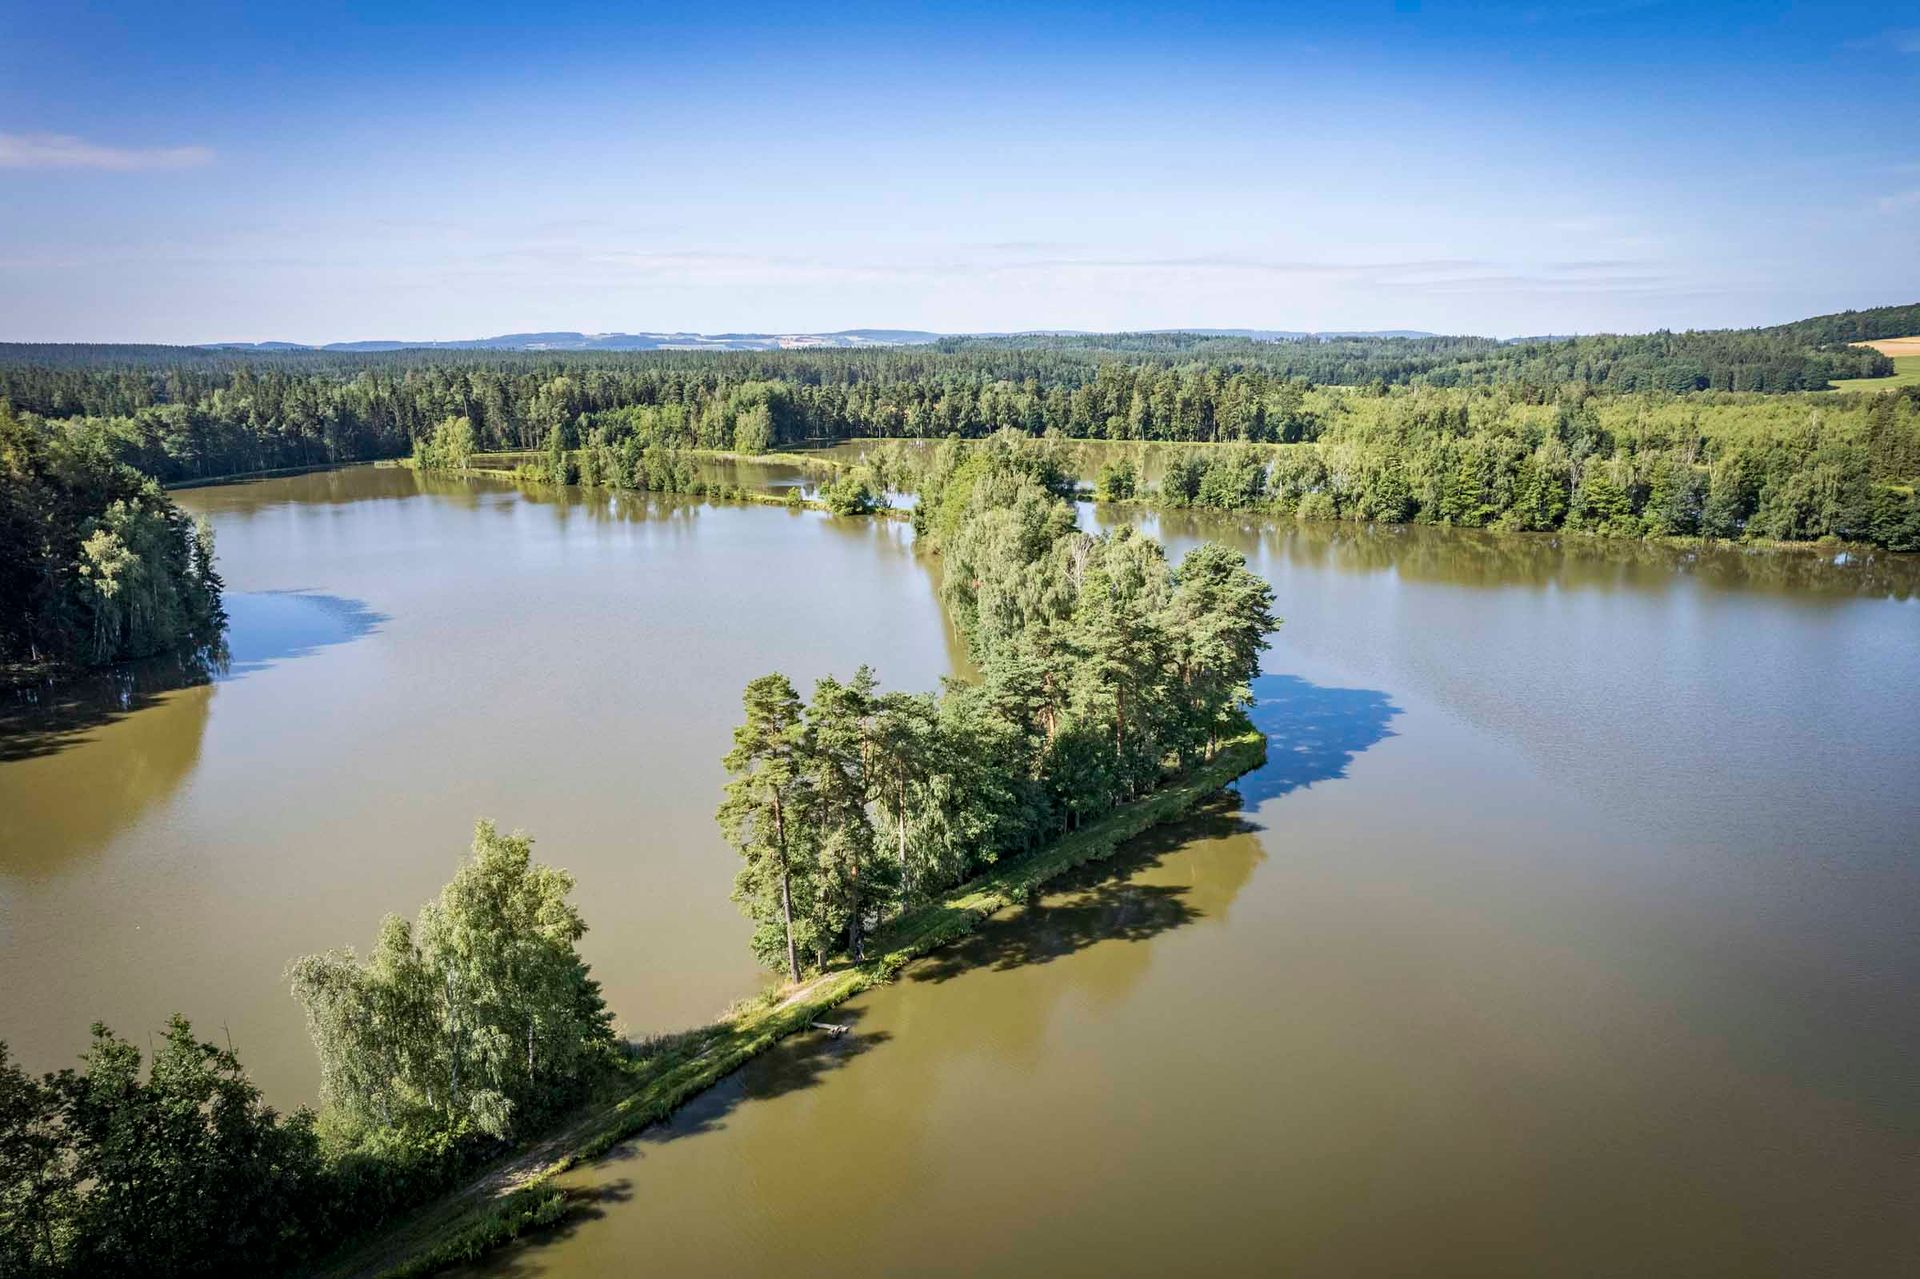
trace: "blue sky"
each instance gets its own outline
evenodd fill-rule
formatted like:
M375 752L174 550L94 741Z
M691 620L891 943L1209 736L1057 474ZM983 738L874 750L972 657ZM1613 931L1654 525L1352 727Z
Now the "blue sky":
M0 0L0 341L447 338L536 329L798 331L874 325L957 331L1021 328L1414 328L1495 335L1766 323L1836 309L1920 300L1920 13L1895 4L1362 1L1344 4L793 4L767 5L34 3Z

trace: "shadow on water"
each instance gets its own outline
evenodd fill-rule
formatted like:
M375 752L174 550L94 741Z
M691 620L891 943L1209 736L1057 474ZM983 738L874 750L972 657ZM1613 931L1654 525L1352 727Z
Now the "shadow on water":
M977 970L1001 972L1054 962L1108 941L1143 942L1210 917L1222 917L1260 859L1258 842L1249 838L1263 828L1246 817L1252 805L1312 784L1344 777L1352 758L1391 734L1388 723L1400 710L1378 691L1319 687L1295 676L1266 676L1255 682L1252 720L1271 739L1269 762L1239 783L1240 794L1222 792L1181 820L1141 833L1112 858L1070 871L1027 907L990 919L965 938L909 967L908 981L938 984ZM863 1003L837 1008L832 1019L851 1028L841 1036L812 1031L781 1042L690 1102L670 1119L624 1141L595 1162L602 1170L644 1154L647 1148L721 1130L732 1113L749 1102L772 1099L814 1087L840 1066L890 1040L887 1031L859 1032ZM471 1272L495 1276L545 1274L541 1253L605 1212L602 1205L631 1198L631 1181L624 1178L568 1191L567 1215L553 1225L528 1232L513 1248L492 1255ZM1175 855L1190 855L1176 867L1177 883L1146 882Z
M271 591L229 597L228 663L215 677L224 681L259 672L278 662L293 660L373 634L389 617L354 599L305 591Z
M910 968L912 981L940 983L979 969L1005 971L1064 958L1105 941L1143 942L1204 917L1188 899L1192 885L1132 882L1144 872L1160 867L1166 858L1200 840L1222 839L1259 829L1240 816L1237 802L1227 795L1210 801L1185 820L1149 830L1128 843L1115 857L1077 869L1057 879L1040 900L1022 910L990 919L969 935Z
M1252 683L1254 702L1248 713L1255 727L1268 736L1268 761L1235 785L1249 808L1317 783L1344 778L1353 758L1394 733L1389 725L1400 710L1383 691L1318 686L1293 675L1262 675Z
M627 1203L635 1197L631 1178L622 1177L589 1187L571 1186L563 1188L564 1210L558 1221L526 1232L509 1250L497 1252L482 1260L481 1268L487 1275L499 1277L546 1273L546 1267L534 1261L530 1247L562 1242L576 1233L583 1225L606 1216L610 1206Z
M87 741L93 731L153 705L162 696L176 690L239 678L370 634L388 618L356 600L302 591L231 593L226 600L230 624L221 642L192 652L166 655L87 672L22 689L0 700L0 764L52 754Z
M659 1145L721 1129L728 1114L748 1102L771 1100L814 1086L826 1075L890 1039L886 1032L858 1032L857 1025L865 1010L855 1005L844 1005L831 1014L835 1024L849 1028L837 1035L822 1031L808 1031L791 1036L773 1049L750 1060L734 1073L688 1102L665 1123L654 1125L616 1145L600 1158L606 1163L632 1157L649 1145Z
M1191 900L1192 884L1138 883L1144 872L1159 867L1168 856L1198 844L1257 832L1241 811L1315 783L1343 778L1353 758L1393 733L1387 725L1399 711L1384 693L1373 690L1323 687L1291 675L1265 675L1254 681L1251 720L1269 739L1268 762L1236 783L1239 799L1227 794L1200 807L1187 819L1150 830L1130 841L1116 857L1078 869L1057 882L1039 902L1020 912L994 918L957 943L911 969L912 980L938 983L982 967L1002 971L1057 960L1104 941L1144 941L1205 917Z
M645 1154L646 1148L719 1131L732 1112L748 1102L770 1100L815 1086L830 1072L891 1039L887 1032L859 1032L856 1025L866 1010L856 1005L843 1005L832 1014L835 1023L850 1028L840 1035L812 1030L789 1037L688 1102L669 1119L625 1139L594 1159L588 1167L608 1170ZM540 1259L551 1245L564 1241L587 1223L606 1216L607 1208L633 1199L632 1178L621 1176L591 1184L564 1186L565 1207L558 1221L526 1231L509 1247L486 1256L462 1272L498 1277L547 1273L547 1268Z

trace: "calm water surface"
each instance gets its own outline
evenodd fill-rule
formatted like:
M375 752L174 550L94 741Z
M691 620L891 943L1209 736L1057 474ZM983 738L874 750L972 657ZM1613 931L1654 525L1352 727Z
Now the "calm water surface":
M490 1261L489 1274L782 1273L1865 1275L1911 1274L1920 1241L1920 612L1912 564L1676 553L1590 542L1168 518L1151 526L1177 551L1205 536L1229 541L1275 584L1287 623L1256 692L1272 760L1206 813L1140 841L1120 873L1078 881L846 1009L846 1039L792 1042L569 1183L591 1204L578 1222ZM733 868L710 823L738 687L772 666L803 680L871 659L891 687L928 686L957 660L907 528L768 509L522 496L509 487L357 470L182 495L215 518L235 616L231 672L210 685L156 694L116 686L123 713L17 719L0 774L0 1027L32 1066L59 1065L97 1015L138 1036L173 1008L221 1024L277 1101L310 1096L314 1070L279 970L295 952L370 939L382 911L411 910L451 872L476 814L527 828L578 877L594 971L635 1030L699 1020L756 981L726 892Z

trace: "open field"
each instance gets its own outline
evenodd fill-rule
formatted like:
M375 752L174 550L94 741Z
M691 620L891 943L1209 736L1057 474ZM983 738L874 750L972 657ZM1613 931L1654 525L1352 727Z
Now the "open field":
M1920 385L1920 335L1857 343L1853 345L1870 347L1894 359L1895 373L1890 377L1835 380L1832 388L1837 391L1873 391Z

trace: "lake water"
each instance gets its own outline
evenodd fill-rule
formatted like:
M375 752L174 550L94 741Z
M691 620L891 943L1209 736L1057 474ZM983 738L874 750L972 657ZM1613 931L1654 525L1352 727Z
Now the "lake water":
M1903 560L1676 552L1587 541L1171 517L1147 523L1177 552L1205 535L1236 545L1274 583L1286 622L1256 692L1271 761L1200 816L1142 839L1119 872L1077 882L847 1007L848 1037L794 1040L569 1182L597 1202L581 1220L490 1260L487 1273L1087 1274L1899 1275L1920 1251L1920 567ZM712 814L740 686L770 668L805 682L870 660L889 687L929 687L959 660L907 526L764 508L568 495L365 468L181 494L214 518L234 616L231 669L214 683L165 692L125 681L59 715L14 713L0 766L0 1030L31 1067L64 1065L97 1017L139 1040L176 1007L212 1036L224 1024L254 1075L284 1105L310 1098L317 1073L280 971L295 953L370 940L384 911L411 912L451 874L477 815L532 831L541 855L575 872L595 973L634 1032L702 1021L756 982Z

